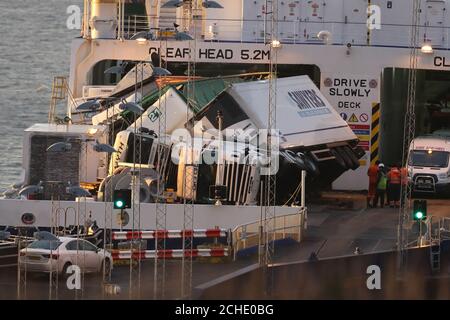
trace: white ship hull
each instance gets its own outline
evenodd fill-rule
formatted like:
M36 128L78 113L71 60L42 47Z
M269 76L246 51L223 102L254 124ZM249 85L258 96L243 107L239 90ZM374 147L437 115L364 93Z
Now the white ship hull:
M73 201L66 201L56 202L41 200L12 200L2 199L0 203L0 225L10 227L49 228L57 226L64 227L65 215L67 213L66 225L77 225L78 220L82 226L87 219L96 221L98 228L104 228L106 218L107 224L106 228L129 230L133 230L133 209L124 209L128 214L128 224L121 225L119 217L120 210L112 209L112 204L108 203L84 201L77 202ZM260 221L263 208L255 206L226 206L204 205L194 205L194 229L208 229L219 227L223 229L232 230L239 226ZM156 215L156 203L140 203L140 228L136 225L134 229L155 230ZM167 204L167 225L170 229L183 230L184 206L179 204ZM276 207L276 216L295 214L300 212L299 207ZM31 223L23 223L23 215L27 213L32 213L36 220ZM135 210L137 219L139 210ZM58 216L59 223L54 220Z

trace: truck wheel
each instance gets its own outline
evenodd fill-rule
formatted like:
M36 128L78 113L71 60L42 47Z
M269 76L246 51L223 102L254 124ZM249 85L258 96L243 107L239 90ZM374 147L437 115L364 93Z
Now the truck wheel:
M304 159L307 169L307 171L316 176L320 174L320 172L318 166L314 161L309 155L305 155Z
M299 156L297 154L290 150L286 150L285 152L286 156L284 156L298 166L300 170L305 170L306 168L306 166L304 160Z
M336 149L331 149L330 151L331 153L336 159L337 164L344 169L348 169L346 162L344 160L340 154Z
M347 153L349 157L352 161L353 165L352 169L354 170L358 168L360 165L359 160L356 156L352 149L348 146L342 148L347 152Z
M351 159L347 153L344 147L337 147L336 149L343 159L345 161L347 168L353 168L353 163Z

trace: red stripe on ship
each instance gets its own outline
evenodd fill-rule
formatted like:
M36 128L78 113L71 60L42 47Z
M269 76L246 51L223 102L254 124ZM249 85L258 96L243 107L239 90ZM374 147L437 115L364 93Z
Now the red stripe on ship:
M221 230L219 229L209 229L211 230L206 230L206 237L221 237Z
M132 240L139 239L143 237L148 238L155 238L156 236L160 239L174 238L191 237L206 237L210 238L215 237L221 237L226 235L226 231L221 229L209 229L205 230L188 230L182 231L168 230L148 231L139 231L131 232L133 231L121 232L113 232L112 240Z
M370 130L370 125L349 125L349 127L353 130Z
M184 257L196 257L203 256L218 257L222 257L226 255L225 249L221 248L217 248L215 249L209 249L207 252L203 251L201 252L197 249L188 250L184 251ZM183 253L178 250L165 249L167 250L158 250L158 258L177 258L183 256ZM131 255L133 259L145 259L154 256L154 250L151 254L145 251L133 251ZM118 251L114 251L111 253L113 260L124 260L129 259L129 250L126 253ZM128 257L124 257L125 254Z
M124 235L126 240L136 239L140 239L142 236L142 232L138 231L132 232L133 231L129 231L124 234L122 233L117 233L113 232L112 239L115 240L120 239L124 239Z
M153 237L155 238L157 237L159 239L164 239L168 238L169 231L167 230L158 230L154 232Z
M367 141L360 141L358 145L358 146L362 147L362 149L366 151L370 151L369 142Z

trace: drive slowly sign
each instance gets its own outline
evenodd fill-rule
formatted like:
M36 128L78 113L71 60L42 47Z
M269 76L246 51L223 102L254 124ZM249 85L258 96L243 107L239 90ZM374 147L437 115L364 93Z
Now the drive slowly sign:
M379 102L379 77L375 76L371 77L366 75L338 75L324 74L322 79L323 83L322 92L327 99L349 125L359 140L359 145L366 153L364 157L360 160L360 168L354 171L349 171L345 173L333 183L333 189L350 190L363 190L367 188L367 170L370 164L370 145L372 113L372 107Z

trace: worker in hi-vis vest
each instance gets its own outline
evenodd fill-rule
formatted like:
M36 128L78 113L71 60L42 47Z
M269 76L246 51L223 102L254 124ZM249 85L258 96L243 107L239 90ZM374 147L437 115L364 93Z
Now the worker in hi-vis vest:
M371 203L373 202L375 196L378 177L378 174L380 161L377 160L375 163L370 166L367 172L367 174L369 178L369 185L367 197L367 207L372 207Z
M379 201L380 203L380 207L383 208L385 203L385 197L387 185L387 176L386 169L384 165L385 164L380 163L379 168L377 183L376 192L373 204L373 207L376 208L378 204Z
M400 166L398 165L393 165L387 175L389 187L389 191L390 195L389 198L390 204L389 202L390 207L398 207L399 205L400 196L401 190L401 175Z

